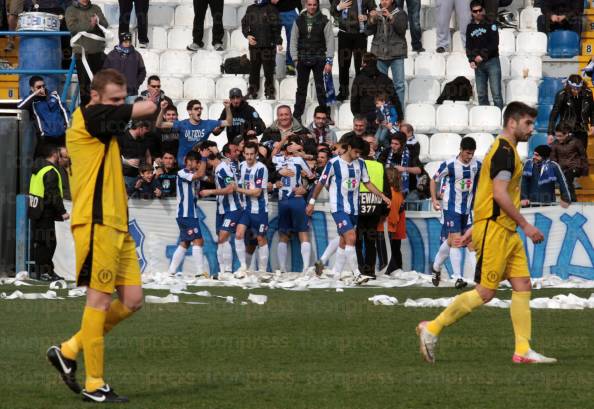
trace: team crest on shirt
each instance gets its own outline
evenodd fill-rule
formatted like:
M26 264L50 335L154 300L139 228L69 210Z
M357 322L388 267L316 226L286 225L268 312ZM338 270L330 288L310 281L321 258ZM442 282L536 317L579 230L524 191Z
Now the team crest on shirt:
M463 192L467 192L471 190L473 185L472 179L466 178L464 178L459 181L459 186L461 191Z
M234 181L233 177L229 176L228 176L224 179L226 184L230 184L230 183L234 182Z
M345 187L348 191L352 191L356 190L358 186L358 182L357 178L346 178L344 182Z
M131 219L128 224L128 229L130 234L134 240L136 245L136 252L140 267L141 272L145 272L144 271L148 263L146 258L144 254L144 250L143 248L145 239L145 235L141 229L138 223L135 219Z

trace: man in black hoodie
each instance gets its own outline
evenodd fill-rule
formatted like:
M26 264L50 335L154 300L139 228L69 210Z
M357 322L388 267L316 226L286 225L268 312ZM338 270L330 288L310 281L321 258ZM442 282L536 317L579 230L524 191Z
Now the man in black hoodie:
M250 58L250 67L248 98L253 99L257 99L260 86L260 70L263 66L265 78L265 96L267 100L275 100L274 74L276 59L276 48L280 52L282 49L282 44L280 18L278 10L266 0L255 0L255 3L247 8L246 13L241 21L242 31L243 35L248 39Z
M354 116L361 115L367 117L368 127L370 131L374 131L376 115L375 97L381 93L385 93L394 106L397 112L398 118L403 118L403 114L401 102L395 93L392 81L387 75L380 72L377 68L377 59L375 55L371 53L366 53L363 55L362 68L360 74L356 76L351 89L351 110Z
M68 219L69 215L65 209L63 202L62 184L60 175L57 166L59 158L58 148L47 143L39 148L39 155L33 166L29 192L30 196L31 240L31 255L34 265L32 272L32 278L53 281L63 279L55 273L52 259L56 248L56 240L55 221L63 221Z
M264 122L256 110L245 101L243 97L242 92L239 88L232 88L229 92L229 100L233 119L232 124L226 128L226 133L229 144L236 140L238 136L257 136L263 133L266 127ZM223 109L220 119L223 122L226 118L226 109ZM220 134L224 128L219 128L218 133L213 131L214 136Z

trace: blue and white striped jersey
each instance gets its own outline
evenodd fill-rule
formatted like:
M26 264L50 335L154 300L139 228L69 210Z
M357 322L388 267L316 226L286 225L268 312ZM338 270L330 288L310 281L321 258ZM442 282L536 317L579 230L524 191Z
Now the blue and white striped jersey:
M320 178L320 182L329 187L329 192L331 208L331 212L343 212L354 215L358 215L358 197L360 183L371 182L363 159L358 159L349 163L340 157L335 157L328 162Z
M437 185L442 187L443 196L442 205L443 211L453 211L456 213L466 215L471 213L474 195L476 188L481 167L481 162L474 158L466 165L459 161L457 157L442 163L433 178Z
M223 160L215 169L215 185L217 189L222 189L233 183L237 183L237 180L233 171L227 161ZM224 214L231 211L242 210L243 208L238 192L232 192L225 195L217 195L217 209L219 214Z
M177 217L198 218L199 213L198 208L198 202L200 186L199 180L192 180L194 172L187 169L178 170L177 177L177 195L176 193L178 208Z
M282 186L279 191L279 200L287 199L294 196L294 189L302 185L302 170L306 173L307 177L313 179L314 176L309 167L306 163L303 158L296 156L276 156L273 160L277 171L287 168L293 171L295 175L290 177L285 175L281 177Z
M240 163L240 174L239 185L245 189L263 189L258 197L249 196L245 195L244 200L245 206L245 210L252 214L267 213L268 211L268 195L267 191L268 177L268 170L264 164L258 161L250 168L245 161Z

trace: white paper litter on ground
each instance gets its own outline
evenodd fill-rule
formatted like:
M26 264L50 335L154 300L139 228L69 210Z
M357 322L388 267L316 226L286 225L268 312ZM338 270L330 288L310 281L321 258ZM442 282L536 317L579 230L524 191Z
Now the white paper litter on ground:
M145 296L145 302L148 303L162 304L171 303L177 303L179 302L179 298L177 295L173 294L169 294L168 296L162 297L150 295Z
M50 283L49 288L53 290L54 289L65 289L67 288L67 284L65 280L58 280Z
M53 299L60 300L64 299L62 297L58 297L56 291L49 290L44 293L24 293L17 290L12 293L8 295L5 293L0 293L0 299L9 300L23 299L24 300L36 300L43 299L48 300Z
M267 296L265 295L258 295L250 293L248 296L248 301L251 301L252 303L262 305L266 303L267 301Z
M535 298L530 301L530 307L534 309L564 309L569 310L594 309L594 293L588 298L582 298L570 293L566 295L564 294L557 295L551 298L546 297L540 298ZM407 308L446 308L454 299L454 297L432 298L407 299L403 304L399 304L396 298L381 294L371 297L367 299L375 305L401 305ZM486 307L499 308L509 308L512 300L505 300L494 298L487 304L485 304Z
M73 288L68 291L68 297L70 298L74 298L84 296L86 295L86 287L75 287L77 288Z

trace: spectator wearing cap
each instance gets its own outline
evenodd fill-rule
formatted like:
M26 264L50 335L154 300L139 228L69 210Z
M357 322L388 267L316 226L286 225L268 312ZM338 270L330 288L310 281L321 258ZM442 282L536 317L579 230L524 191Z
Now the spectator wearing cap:
M551 145L551 160L559 164L567 182L569 189L571 201L577 201L574 183L574 179L578 177L587 175L589 170L588 161L582 143L576 139L571 134L571 127L567 124L561 123L556 126L555 133L555 139Z
M127 189L131 189L136 182L139 175L139 168L143 165L152 163L150 152L148 148L145 136L149 131L150 125L149 121L135 120L129 129L125 133L118 136L118 141L122 158L123 171Z
M534 150L533 157L525 161L521 184L521 204L525 207L529 205L547 205L556 201L555 187L558 186L561 198L561 206L566 208L571 201L570 192L564 175L561 168L557 162L550 160L551 148L546 145L538 145Z
M588 135L594 134L594 102L592 92L589 88L585 86L581 76L573 74L568 77L565 87L559 91L556 95L555 101L549 119L548 131L549 139L553 139L553 134L557 122L568 125L574 138L581 142L585 153L587 149Z
M253 4L248 7L244 16L241 21L242 31L243 35L248 39L249 47L250 68L248 97L252 99L257 99L260 86L260 71L263 67L265 79L265 96L267 100L275 100L274 74L276 61L276 51L282 52L281 24L278 9L266 0L255 0Z
M315 140L315 144L325 143L331 145L337 142L337 137L335 132L330 128L329 123L328 112L327 107L317 106L314 111L314 117L312 122L309 126L308 129Z
M503 108L503 100L501 88L502 82L502 78L499 56L499 36L497 24L486 20L485 10L483 6L482 0L472 0L470 3L470 8L472 15L472 20L466 30L466 53L471 67L475 72L478 99L480 105L490 105L489 100L488 88L487 84L489 84L495 105L501 109Z
M126 80L128 97L131 98L131 104L138 94L138 90L140 86L144 81L146 76L146 71L142 55L131 45L132 35L128 32L120 33L119 38L120 42L107 56L103 65L103 69L112 68L122 73Z
M237 137L252 136L257 136L262 134L266 127L264 122L255 109L244 98L242 92L239 88L232 88L229 92L229 98L232 117L232 124L227 127L226 133L228 142L234 141ZM223 122L226 118L226 109L222 110L219 120ZM220 134L224 129L220 128L212 132L215 135Z
M118 0L119 6L119 24L118 33L128 33L131 29L129 27L130 23L131 13L134 6L137 22L137 28L139 48L147 48L149 42L148 35L148 20L149 0Z

